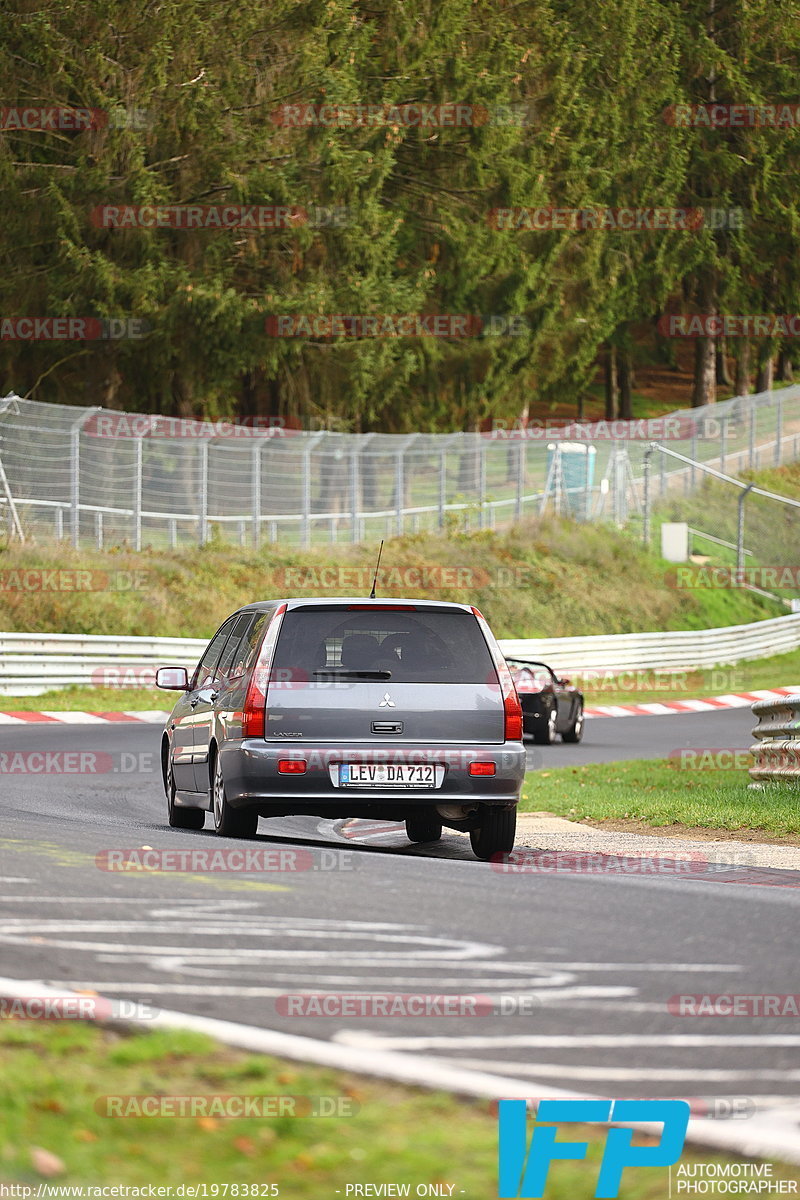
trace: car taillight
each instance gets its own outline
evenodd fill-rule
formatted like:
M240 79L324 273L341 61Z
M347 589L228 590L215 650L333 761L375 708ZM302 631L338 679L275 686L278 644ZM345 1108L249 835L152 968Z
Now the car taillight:
M278 761L278 772L284 774L305 774L307 767L307 760L295 759L284 760Z
M283 604L276 609L263 640L248 686L242 716L242 737L264 737L266 722L266 696L269 679L269 673L275 645L282 618L287 606Z
M469 764L468 773L471 776L494 776L496 773L496 763L480 761L478 762L473 762Z
M471 605L472 610L481 628L490 651L503 695L504 715L504 741L521 741L523 737L523 720L521 703L508 665L485 619L478 609Z

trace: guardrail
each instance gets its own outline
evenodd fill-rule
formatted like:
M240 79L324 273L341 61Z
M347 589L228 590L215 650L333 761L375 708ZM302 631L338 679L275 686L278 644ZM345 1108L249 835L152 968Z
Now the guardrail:
M36 695L48 690L72 685L105 686L146 686L154 681L155 667L162 665L194 667L207 643L206 639L127 637L57 634L34 635L17 633L0 634L0 695Z
M800 614L795 613L749 624L704 630L657 632L565 638L505 639L499 642L506 656L542 659L559 671L599 669L604 670L685 670L722 665L790 652L800 646Z
M750 624L695 631L653 632L566 638L502 639L500 645L507 656L547 660L557 671L687 670L717 666L784 653L800 647L800 612ZM144 686L152 681L156 665L194 666L208 642L203 639L162 638L10 633L0 635L0 695L36 695L53 688L75 685Z
M751 708L759 723L752 731L757 740L750 749L755 761L748 773L755 782L800 782L800 695L793 695L779 701L772 700L756 702Z

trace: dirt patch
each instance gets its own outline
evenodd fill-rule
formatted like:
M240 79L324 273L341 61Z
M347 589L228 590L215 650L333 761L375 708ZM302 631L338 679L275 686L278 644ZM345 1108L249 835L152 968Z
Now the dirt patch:
M800 846L800 835L788 834L783 835L755 829L716 829L688 826L677 822L664 826L652 826L644 822L631 819L619 819L593 820L587 819L574 823L589 826L603 832L623 832L645 834L656 837L689 839L711 841L733 841L763 844Z

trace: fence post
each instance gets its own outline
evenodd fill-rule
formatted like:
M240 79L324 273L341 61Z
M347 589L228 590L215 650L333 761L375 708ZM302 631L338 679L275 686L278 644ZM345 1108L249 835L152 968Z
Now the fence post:
M720 472L725 473L727 445L728 417L723 417L721 422L720 441Z
M209 442L202 439L199 443L200 461L200 503L199 526L199 541L202 546L208 541L208 494Z
M256 441L252 447L251 460L252 504L252 519L251 540L253 548L258 549L260 538L260 525L262 501L261 490L261 452L264 442Z
M774 462L776 466L780 466L782 455L782 432L783 400L780 390L775 394L776 414L776 420L775 449Z
M358 501L359 489L358 485L359 479L359 452L357 442L351 453L351 525L351 540L354 544L359 541L359 520Z
M396 453L395 458L395 498L396 520L396 531L399 537L403 535L404 527L404 502L405 480L405 462L404 457L406 442Z
M134 547L136 551L141 551L142 531L142 501L143 479L143 438L136 438L134 510Z
M446 471L446 450L443 449L440 454L439 467L438 494L438 525L439 529L444 528L445 520L446 496L446 486L447 482Z
M744 506L746 499L754 485L751 481L742 491L738 499L737 542L737 572L741 572L744 567Z
M79 543L79 515L80 493L80 424L74 424L70 432L70 497L71 519L71 540L73 547L77 548Z
M757 407L755 403L751 401L750 410L749 443L748 468L753 469L755 465L756 427L756 421Z
M479 515L479 528L483 529L485 525L486 478L486 444L480 434L473 435L478 438L478 493Z
M520 442L518 450L517 469L516 521L521 521L523 513L523 503L526 469L526 453L525 428L520 429ZM587 482L588 480L588 470L587 472Z
M643 457L643 545L648 549L650 542L650 494L651 456L656 447L652 443L645 451Z
M693 461L690 470L689 481L690 479L690 489L693 490L696 482L696 469L694 465L697 459L697 444L698 440L697 429L697 423L693 422L690 451L690 456Z
M100 511L95 514L95 532L96 548L102 551L104 544L103 513Z

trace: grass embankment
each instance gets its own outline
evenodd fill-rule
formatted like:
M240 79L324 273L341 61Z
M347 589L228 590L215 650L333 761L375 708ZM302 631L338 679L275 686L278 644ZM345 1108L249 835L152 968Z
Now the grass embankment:
M408 1184L412 1195L419 1184L454 1184L452 1195L479 1200L497 1193L497 1120L492 1103L459 1099L230 1050L198 1035L171 1031L123 1035L86 1024L0 1021L0 1068L6 1085L0 1094L0 1182L35 1185L45 1176L57 1185L277 1184L282 1198L305 1200L345 1193L346 1184ZM324 1117L107 1117L96 1111L104 1096L335 1096L356 1110L355 1115ZM594 1194L603 1144L603 1131L575 1129L574 1137L589 1141L588 1162L554 1164L546 1187L553 1200L588 1200ZM632 1168L624 1173L624 1195L631 1200L661 1200L667 1189L667 1168ZM698 1154L687 1148L680 1163L731 1161L722 1156ZM800 1180L800 1168L775 1164L773 1177Z
M771 785L763 791L748 789L748 754L740 750L738 758L726 757L718 751L676 751L676 757L665 760L636 760L532 771L526 775L520 811L547 811L572 820L600 824L604 822L630 822L653 827L679 826L688 828L767 833L795 840L800 833L800 792L796 786Z
M482 609L499 637L546 637L712 627L769 618L786 611L774 602L738 589L687 589L671 587L669 565L644 551L633 535L604 524L580 524L550 519L524 522L504 532L410 536L386 541L378 595L445 599L476 604ZM212 543L179 551L75 550L63 544L18 547L15 543L0 551L0 629L6 631L209 637L229 612L256 599L295 594L312 596L368 594L375 560L374 545L346 545L300 552L272 544L256 552ZM52 578L40 585L14 571L89 571L94 590L58 590ZM130 583L135 573L138 587L107 586ZM424 586L413 586L417 570Z

